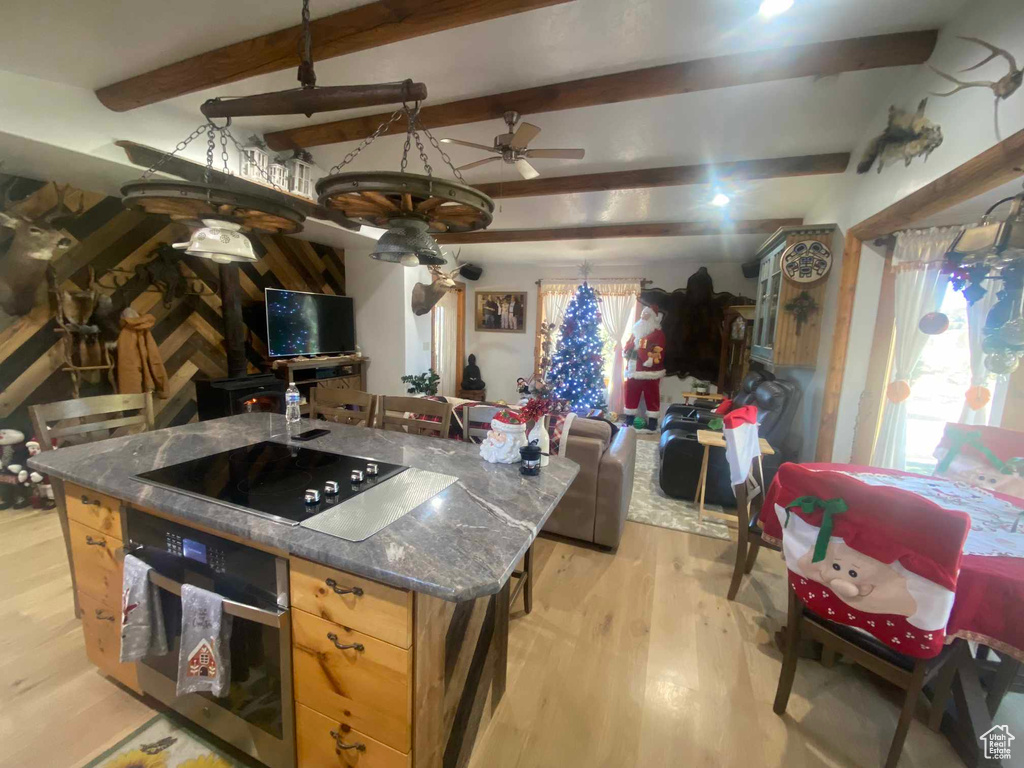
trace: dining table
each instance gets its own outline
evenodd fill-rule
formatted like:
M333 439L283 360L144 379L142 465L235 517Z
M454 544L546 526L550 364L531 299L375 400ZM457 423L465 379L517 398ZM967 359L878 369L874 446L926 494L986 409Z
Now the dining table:
M831 463L802 464L807 469L841 472L872 486L895 488L916 494L942 507L967 513L972 522L964 547L951 615L946 628L947 644L954 643L955 663L948 665L949 673L936 680L932 688L932 701L950 700L946 711L933 711L930 726L942 729L967 765L995 765L999 762L984 757L982 736L998 724L995 718L1003 698L1013 684L1024 661L1024 499L949 479L881 468ZM782 547L782 530L776 514L759 515L763 541ZM765 496L763 510L773 510L780 489L775 481ZM985 659L990 648L999 658L998 665ZM968 643L977 643L978 653L972 653Z

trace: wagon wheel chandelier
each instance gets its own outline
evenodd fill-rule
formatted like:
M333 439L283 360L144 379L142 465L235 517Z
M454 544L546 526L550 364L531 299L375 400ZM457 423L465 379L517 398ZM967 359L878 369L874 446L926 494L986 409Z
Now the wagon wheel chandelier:
M405 103L315 185L320 204L337 210L353 221L388 230L380 239L372 257L409 266L445 264L445 259L430 233L469 232L485 229L493 220L494 202L490 197L466 184L462 175L427 128L418 124L419 102L412 107ZM362 151L403 117L408 123L399 172L342 172ZM420 129L459 182L435 177L420 136ZM426 174L407 173L408 157L414 143Z
M193 227L203 227L205 221L216 220L235 225L243 231L270 234L290 234L301 231L305 216L297 207L293 198L275 183L265 168L257 164L260 175L270 188L260 190L255 184L252 192L240 192L212 181L213 160L219 134L220 155L224 175L231 175L227 148L229 140L241 155L244 151L229 129L229 117L221 127L208 120L201 124L169 153L144 172L139 180L130 182L122 187L122 202L127 208L140 210L149 214L164 215ZM206 166L203 182L155 179L151 178L163 165L205 132L207 139Z

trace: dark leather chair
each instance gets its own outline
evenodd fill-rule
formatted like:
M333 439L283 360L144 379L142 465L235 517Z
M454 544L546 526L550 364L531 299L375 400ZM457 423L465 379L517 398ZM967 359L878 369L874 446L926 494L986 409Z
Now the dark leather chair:
M776 452L773 456L763 456L764 482L767 488L781 463L794 459L787 447L787 439L800 402L801 392L797 384L784 380L762 380L748 393L743 392L734 399L734 406L752 404L758 407L759 436L767 440ZM703 416L699 414L687 420L681 417L667 423L660 440L660 462L659 481L663 492L675 498L694 500L704 449L697 441L697 430L707 428ZM732 507L735 502L725 450L710 450L705 497L706 503ZM745 394L753 395L753 403L749 402Z
M660 427L662 432L675 428L686 428L694 423L705 425L713 418L713 412L718 404L710 401L705 401L705 405L699 401L694 405L688 405L680 403L674 404L668 407L662 419ZM772 379L771 375L756 371L749 371L742 381L739 391L732 400L732 407L738 407L755 403L755 389L763 382Z

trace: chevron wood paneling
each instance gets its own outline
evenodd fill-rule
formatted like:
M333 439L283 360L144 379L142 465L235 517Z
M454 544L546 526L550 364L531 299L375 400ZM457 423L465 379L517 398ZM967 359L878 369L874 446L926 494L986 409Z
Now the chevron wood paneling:
M152 314L156 320L153 333L169 375L167 397L155 401L157 427L173 426L197 420L194 379L226 376L221 299L216 292L218 271L212 262L183 255L184 272L191 279L200 280L213 292L209 295L184 297L165 304L161 293L149 290L140 277L132 277L115 291L109 291L117 307L131 306L142 314ZM159 245L183 239L188 232L182 225L124 209L117 198L83 192L84 209L66 229L79 242L54 264L58 284L69 291L88 287L90 266L99 280L115 269L131 271L145 262ZM29 405L67 399L73 395L69 375L61 369L63 362L61 342L56 330L53 300L43 296L26 316L11 317L0 312L0 425L32 433L26 410ZM239 265L243 300L243 317L252 319L246 335L246 353L250 372L264 371L267 364L265 334L261 313L264 287L336 294L345 293L344 251L329 246L282 236L252 238L259 261ZM53 184L22 179L18 189L29 195L18 206L30 210L47 210L54 195ZM82 384L81 396L110 393L105 379L101 384ZM0 239L0 259L6 258L9 244ZM69 203L76 206L78 197L69 197Z

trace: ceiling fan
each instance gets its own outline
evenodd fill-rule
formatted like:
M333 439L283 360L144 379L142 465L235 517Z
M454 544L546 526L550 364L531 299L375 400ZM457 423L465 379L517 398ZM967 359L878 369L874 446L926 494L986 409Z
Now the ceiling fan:
M500 160L515 165L523 179L531 179L541 175L525 158L583 159L585 153L585 149L529 149L528 145L541 131L540 127L524 122L520 123L520 114L515 111L506 111L503 116L509 131L495 137L493 147L451 138L442 138L440 142L461 145L494 153L498 156L485 158L459 167L459 171L470 169L484 164Z

